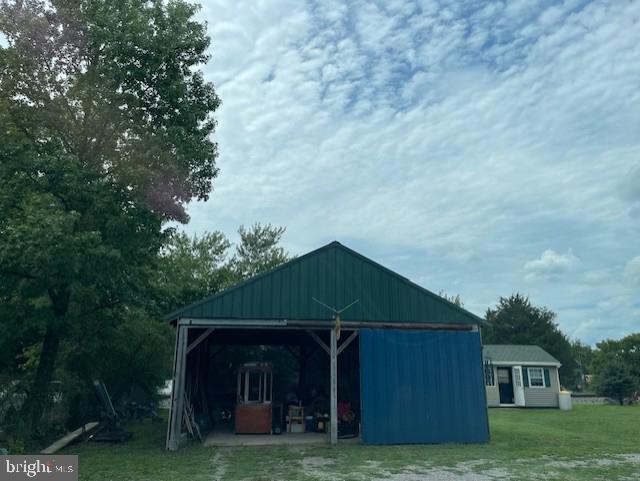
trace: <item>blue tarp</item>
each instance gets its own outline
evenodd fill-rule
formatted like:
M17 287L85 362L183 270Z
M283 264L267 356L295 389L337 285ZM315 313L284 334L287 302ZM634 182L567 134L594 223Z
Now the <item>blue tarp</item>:
M489 432L482 362L480 337L478 332L397 330L385 329L361 329L360 334L361 403L362 413L362 441L368 444L481 443L489 441Z

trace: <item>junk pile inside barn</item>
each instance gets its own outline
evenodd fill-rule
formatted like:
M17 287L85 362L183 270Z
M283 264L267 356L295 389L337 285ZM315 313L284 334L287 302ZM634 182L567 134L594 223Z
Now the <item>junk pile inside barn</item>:
M199 426L206 426L206 443L274 443L337 442L340 437L360 437L363 443L382 444L460 442L488 442L489 436L479 326L484 320L335 241L272 270L172 313L167 318L177 329L170 419L167 434L167 449L176 450L187 439L184 420L185 404ZM281 437L264 434L282 432ZM259 438L250 433L263 433Z

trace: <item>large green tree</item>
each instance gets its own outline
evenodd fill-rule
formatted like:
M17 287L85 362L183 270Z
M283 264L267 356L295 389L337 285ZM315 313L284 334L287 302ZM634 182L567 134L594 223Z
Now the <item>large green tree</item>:
M613 358L607 358L599 364L595 375L594 384L598 393L602 395L614 398L620 405L624 404L626 398L632 395L639 386L637 379L632 373L630 367L619 359Z
M559 328L555 320L557 315L547 308L534 306L526 296L516 293L509 297L501 297L496 307L487 309L486 316L487 323L482 330L483 342L487 344L525 344L538 345L558 359L562 364L560 371L561 380L563 384L572 387L575 380L575 362L572 354L571 345L567 337Z
M616 398L621 404L625 397L630 395L636 390L640 390L640 333L635 333L618 340L608 339L597 343L593 355L592 366L595 377L595 387L601 393Z
M592 363L594 368L598 369L601 364L610 359L615 359L628 367L632 376L634 376L640 383L640 333L635 333L626 336L619 340L614 340L608 339L597 343Z
M2 330L15 332L15 342L6 346L12 353L1 357L5 370L23 366L32 377L23 415L33 434L46 404L49 386L62 348L83 325L86 337L124 321L134 309L147 306L158 253L164 241L163 224L168 220L187 221L185 205L191 198L207 199L216 173L216 144L209 138L216 125L212 115L220 103L212 84L205 82L198 67L208 60L206 52L210 42L204 25L194 20L196 7L183 1L99 0L1 0L0 5L0 31L8 43L0 49L0 289Z

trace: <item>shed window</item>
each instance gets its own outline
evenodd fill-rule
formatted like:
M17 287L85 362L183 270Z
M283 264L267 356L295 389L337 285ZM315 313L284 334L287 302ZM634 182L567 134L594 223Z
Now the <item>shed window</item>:
M530 387L540 387L545 388L545 382L543 370L542 368L528 368L528 372L529 384Z
M484 367L484 371L485 385L488 386L493 386L495 385L494 374L493 365L489 362L485 362Z

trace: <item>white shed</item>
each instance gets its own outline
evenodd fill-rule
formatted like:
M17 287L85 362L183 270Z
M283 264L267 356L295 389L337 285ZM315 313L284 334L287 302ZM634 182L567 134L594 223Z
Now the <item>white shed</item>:
M562 365L557 359L537 345L484 345L483 350L485 381L488 407L532 407L539 408L544 407L559 408L559 400L560 384L558 368Z

